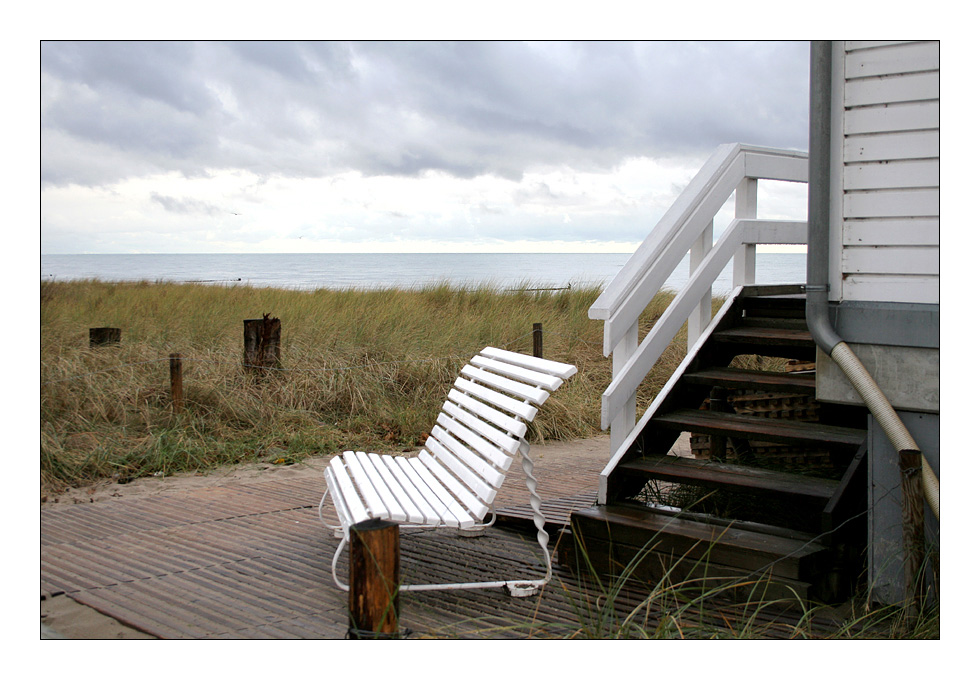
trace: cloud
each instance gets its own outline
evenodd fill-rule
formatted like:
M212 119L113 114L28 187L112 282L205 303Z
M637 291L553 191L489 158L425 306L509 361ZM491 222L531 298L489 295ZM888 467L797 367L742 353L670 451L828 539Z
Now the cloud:
M89 251L168 249L151 235L181 231L213 234L209 241L187 240L187 249L289 247L291 234L303 235L304 249L311 242L424 240L639 241L716 145L734 142L804 149L807 142L807 43L559 42L43 42L41 47L41 137L42 245L79 249L87 229ZM55 234L73 234L70 245L58 246ZM111 247L99 234L114 229Z

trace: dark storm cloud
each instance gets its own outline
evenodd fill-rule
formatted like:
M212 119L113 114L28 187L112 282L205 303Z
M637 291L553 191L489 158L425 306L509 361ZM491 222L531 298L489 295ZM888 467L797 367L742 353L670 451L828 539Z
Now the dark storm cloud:
M807 124L807 44L679 43L353 43L233 42L229 43L47 42L42 44L42 175L46 183L96 185L151 173L175 172L194 177L218 170L241 169L263 176L318 177L352 170L369 175L415 175L432 169L465 178L488 173L515 179L534 167L561 165L590 170L613 168L627 157L700 154L728 141L805 149Z

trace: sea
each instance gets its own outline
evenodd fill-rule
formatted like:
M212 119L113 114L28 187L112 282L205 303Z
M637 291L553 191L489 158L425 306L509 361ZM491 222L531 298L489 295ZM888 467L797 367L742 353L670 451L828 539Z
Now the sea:
M604 286L613 279L630 257L630 253L574 254L538 253L384 254L121 254L41 255L41 281L65 281L91 279L113 282L131 282L136 281L201 283L305 290L326 289L409 289L441 284L464 288L491 287L502 290L521 288L548 289ZM756 282L761 284L805 282L806 253L758 253L756 268ZM689 265L685 259L667 280L664 286L678 291L688 280ZM715 294L723 294L732 288L732 266L730 262L713 287Z

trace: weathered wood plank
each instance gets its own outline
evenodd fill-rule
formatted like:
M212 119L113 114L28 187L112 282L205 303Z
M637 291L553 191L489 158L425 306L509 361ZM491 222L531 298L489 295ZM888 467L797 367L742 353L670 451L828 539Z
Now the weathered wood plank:
M642 474L655 479L679 483L695 484L712 488L735 488L778 496L787 496L817 502L823 505L832 497L838 486L837 481L770 470L671 456L663 456L656 458L639 458L620 465L618 469Z
M939 129L939 101L926 101L891 105L887 106L858 108L847 111L844 117L844 135L904 131Z
M939 246L939 218L905 218L844 220L843 246L870 246L879 245L902 246Z
M843 173L844 190L890 189L939 187L939 159L927 159L925 160L880 162L853 164L845 165Z
M783 373L725 368L717 368L698 371L684 375L683 381L694 384L722 386L731 388L784 391L809 395L815 395L815 378L814 374L792 373Z
M745 415L718 413L689 409L682 409L650 419L654 426L668 429L713 434L725 434L730 436L786 443L815 443L833 446L859 446L866 439L866 432L857 429L806 422L765 418Z
M939 158L939 131L933 130L901 131L873 134L851 134L844 139L843 159L845 163L913 159Z
M935 70L939 70L939 43L930 41L891 45L848 52L845 57L845 78L847 79Z

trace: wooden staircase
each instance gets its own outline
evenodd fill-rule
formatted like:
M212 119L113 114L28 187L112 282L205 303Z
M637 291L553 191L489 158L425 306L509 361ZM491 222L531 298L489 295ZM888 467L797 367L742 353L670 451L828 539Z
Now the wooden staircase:
M606 504L575 512L560 544L560 559L573 566L586 558L595 570L656 581L669 572L673 582L695 577L739 578L754 595L785 596L789 590L802 598L835 601L850 596L860 573L865 544L867 410L815 401L815 347L805 322L805 300L801 286L745 287L713 320L711 334L692 351L653 406L606 481ZM693 458L670 453L679 436L689 433Z

